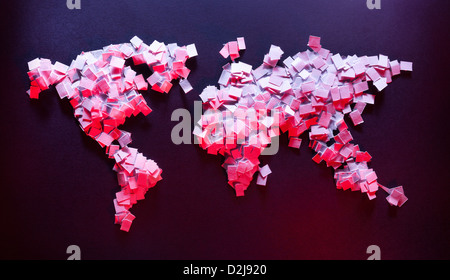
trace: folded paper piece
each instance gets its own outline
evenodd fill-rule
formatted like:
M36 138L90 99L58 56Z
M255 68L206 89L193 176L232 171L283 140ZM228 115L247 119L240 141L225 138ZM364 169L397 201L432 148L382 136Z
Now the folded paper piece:
M89 52L83 52L68 66L58 62L53 63L49 60L36 58L28 63L29 69L28 75L31 81L29 93L30 98L38 98L41 91L48 89L50 85L54 85L60 97L69 99L74 109L74 115L83 131L98 142L101 147L106 147L106 153L115 163L113 170L117 172L119 184L122 190L117 192L114 204L116 212L115 222L121 225L120 230L128 231L135 217L128 211L136 202L143 199L146 192L160 180L162 171L154 161L145 157L134 148L127 146L132 142L131 133L118 129L128 117L141 113L147 115L152 111L140 92L147 90L149 83L154 91L168 93L172 86L172 81L179 78L181 87L186 93L192 89L187 79L190 71L185 64L186 60L197 55L197 51L194 44L180 47L176 44L166 45L155 40L152 44L148 45L135 35L128 43L107 46L102 49ZM139 75L127 65L126 61L133 61L134 65L147 64L154 73L146 80L143 75Z
M390 189L388 189L380 184L378 185L390 195L385 199L390 203L388 204L390 204L394 206L402 206L408 199L404 194L403 188L404 187L400 186Z
M225 44L220 53L224 58L231 56L232 62L225 65L219 80L219 87L207 86L200 95L204 105L205 110L194 131L200 146L210 154L222 154L225 158L223 165L227 173L229 185L234 188L237 196L242 196L252 180L255 172L259 171L257 185L266 185L269 167L259 167L259 157L272 141L272 137L276 137L282 132L288 132L290 147L299 148L302 142L299 137L304 131L309 131L310 146L317 154L312 159L317 163L323 162L335 170L336 188L344 190L360 191L367 194L369 199L373 199L379 186L377 173L367 165L373 159L368 152L360 151L359 146L351 142L353 138L344 119L345 114L349 114L354 126L364 123L361 114L367 104L374 104L375 95L367 93L369 89L368 82L372 82L378 91L382 91L400 71L412 71L412 63L394 60L390 61L386 55L372 56L344 56L332 53L321 46L320 37L310 35L308 45L312 50L307 50L288 57L280 63L283 52L280 47L272 45L263 60L263 64L253 70L251 65L234 61L239 57L240 39ZM389 194L387 201L392 205L401 206L407 200L402 187L391 189L380 187Z
M225 58L228 58L229 55L233 62L236 59L240 57L239 51L247 49L246 48L245 41L244 37L238 37L236 41L231 41L225 44L219 53Z
M257 184L263 186L267 185L266 184L268 175L272 173L272 172L267 164L265 166L258 168L259 172L259 174L257 180ZM243 196L243 193L242 194Z

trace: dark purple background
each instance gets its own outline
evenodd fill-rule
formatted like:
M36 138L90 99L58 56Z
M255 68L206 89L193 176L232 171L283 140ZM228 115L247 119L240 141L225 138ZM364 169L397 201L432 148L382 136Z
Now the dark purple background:
M54 1L8 1L2 5L1 126L1 192L0 259L67 259L66 248L72 244L79 245L82 259L367 259L366 248L373 244L381 247L381 259L450 259L450 193L448 132L449 96L449 1L382 0L382 10L367 10L366 0L304 1L105 1L82 1L82 10L67 10L64 0ZM269 163L272 171L266 188L251 184L244 197L236 198L226 179L221 157L209 155L196 145L173 145L169 136L175 123L169 120L174 109L183 108L193 111L193 103L206 85L215 85L226 61L218 53L223 43L245 36L248 47L241 60L257 67L272 44L280 46L287 56L305 50L309 35L322 36L322 46L342 55L388 55L391 59L414 61L414 72L400 75L376 98L376 104L367 108L363 115L364 125L350 129L356 142L373 156L370 166L376 170L380 183L390 187L404 185L409 201L400 209L389 206L381 189L376 200L369 201L362 193L336 190L331 169L313 162L306 135L300 151L288 148L286 136L282 137L278 155L261 157L262 163ZM30 100L25 93L28 87L27 62L39 56L67 64L82 51L90 51L112 43L128 42L135 34L149 44L155 39L167 43L196 44L200 56L188 64L193 70L189 78L195 90L185 95L176 84L168 96L150 91L143 95L154 111L147 117L140 115L128 120L122 128L133 133L133 145L163 168L163 179L131 211L137 216L129 233L122 232L114 222L113 196L119 190L112 160L107 159L102 148L80 130L67 100L61 101L54 90L42 93L40 100Z

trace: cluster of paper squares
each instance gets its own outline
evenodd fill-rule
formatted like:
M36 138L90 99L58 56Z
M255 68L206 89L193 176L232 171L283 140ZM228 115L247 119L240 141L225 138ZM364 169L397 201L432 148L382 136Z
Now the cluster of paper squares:
M233 41L227 42L219 52L224 58L226 58L230 57L233 61L238 58L240 57L239 51L247 49L246 48L245 41L244 37L238 37L236 41Z
M355 126L364 122L361 116L366 104L374 104L375 96L366 92L369 88L368 82L372 82L379 91L383 90L401 70L412 71L412 63L390 60L386 55L372 56L344 56L334 54L321 46L320 37L310 36L308 45L312 50L307 50L285 58L281 63L283 52L279 46L272 45L264 57L263 64L253 70L252 66L239 61L226 64L218 81L219 87L207 86L200 95L206 110L194 130L201 147L211 154L222 154L225 158L224 167L227 172L229 184L235 189L237 196L242 196L252 180L254 173L260 170L258 156L271 142L271 138L277 136L282 132L288 132L290 147L299 148L301 144L300 134L309 130L310 147L317 153L312 159L318 163L323 162L337 170L335 175L337 188L357 190L367 194L370 199L374 198L378 187L376 173L366 165L372 157L367 153L359 150L359 146L351 143L352 137L344 118L347 113ZM254 112L256 117L249 118L248 112ZM257 181L262 182L264 177L260 174Z
M172 86L172 80L181 79L180 83L186 92L192 89L187 79L190 71L186 66L187 59L198 55L194 44L181 47L174 43L166 45L155 40L149 46L136 36L131 39L129 43L110 45L98 50L87 52L83 52L68 66L58 62L53 63L49 60L36 58L28 63L29 69L28 75L31 81L29 93L30 98L37 99L41 91L48 89L50 85L54 85L61 99L68 98L74 109L74 115L83 131L98 142L101 147L107 147L109 155L116 160L115 170L119 173L119 182L122 187L120 198L130 197L126 200L115 200L121 210L123 206L127 211L116 212L116 222L122 225L121 229L128 231L133 219L128 210L136 199L142 199L145 191L159 180L161 171L153 161L145 159L137 150L128 147L132 140L130 133L118 128L129 117L140 113L147 115L152 111L140 92L147 90L149 84L154 91L168 93ZM138 74L127 64L127 60L132 60L134 65L147 64L154 73L145 80L142 74ZM115 140L120 146L120 150L118 145L111 145ZM127 220L126 225L121 224L123 220ZM148 179L148 183L143 182Z
M109 157L115 159L116 163L114 169L117 173L118 181L122 191L117 192L114 200L114 204L116 213L115 218L115 222L121 225L121 230L128 231L134 218L134 217L129 210L138 200L144 199L147 191L154 186L155 186L158 181L162 179L161 175L162 171L154 161L145 157L142 153L139 153L137 149L125 146L121 148L117 145L113 144L107 148L107 153Z

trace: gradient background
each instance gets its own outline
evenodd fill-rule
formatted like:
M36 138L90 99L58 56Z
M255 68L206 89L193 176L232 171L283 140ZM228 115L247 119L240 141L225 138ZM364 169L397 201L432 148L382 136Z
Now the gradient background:
M72 244L79 245L83 259L367 259L366 248L373 244L381 247L381 259L450 259L450 190L448 133L449 95L450 10L448 1L382 0L382 10L368 10L366 0L250 1L218 0L176 1L82 1L82 10L68 10L64 0L52 1L8 1L2 5L0 149L1 160L0 179L1 188L0 259L67 259L66 248ZM386 194L380 189L377 199L370 201L361 193L336 190L331 168L312 162L306 133L299 151L287 147L287 136L281 137L278 155L261 157L262 164L269 163L272 170L267 187L258 187L253 181L243 198L236 198L233 190L228 185L221 157L209 155L197 145L173 145L169 136L175 123L169 120L174 109L185 108L193 113L193 104L205 86L216 85L225 61L218 53L223 44L240 36L245 36L247 49L240 60L258 67L271 44L280 46L287 56L305 50L309 35L322 36L322 46L342 55L386 55L390 58L414 62L414 72L400 75L376 98L375 105L366 107L363 116L365 122L359 127L350 129L357 143L374 157L370 165L377 173L380 183L390 187L404 185L409 201L401 208L390 207L385 200ZM168 96L151 91L142 94L154 111L146 117L141 115L127 120L122 129L132 132L133 146L158 163L163 170L163 179L131 210L137 217L128 233L120 231L114 220L113 197L119 188L113 167L114 161L107 158L102 148L79 129L68 100L60 100L54 89L44 92L39 100L30 100L26 94L29 84L27 62L39 56L67 64L82 51L90 51L114 43L128 42L135 34L149 44L155 39L167 43L196 44L199 56L187 64L192 70L189 80L195 89L186 95L176 84Z

